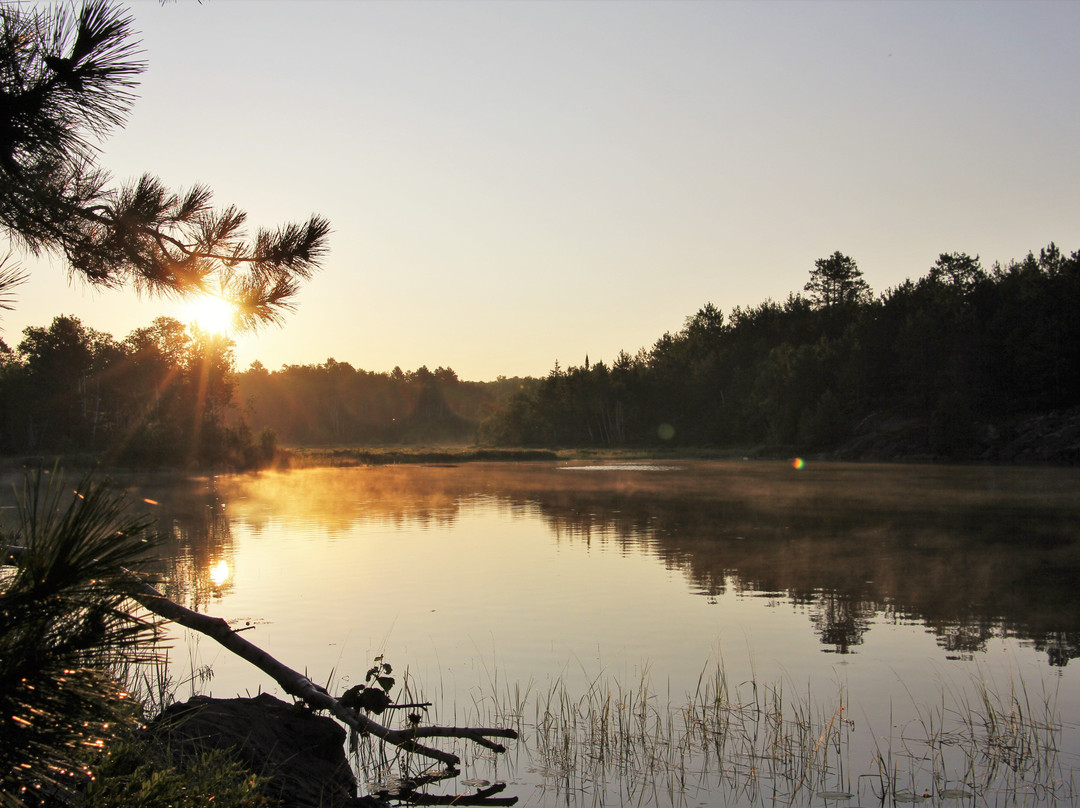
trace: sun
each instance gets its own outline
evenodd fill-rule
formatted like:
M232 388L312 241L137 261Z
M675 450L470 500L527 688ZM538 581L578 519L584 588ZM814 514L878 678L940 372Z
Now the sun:
M233 306L218 296L206 295L192 300L185 304L183 318L187 322L206 332L213 334L225 334L231 329L233 321Z

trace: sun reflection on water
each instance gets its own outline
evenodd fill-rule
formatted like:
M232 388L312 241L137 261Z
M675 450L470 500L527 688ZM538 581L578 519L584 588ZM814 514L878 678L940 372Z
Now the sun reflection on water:
M221 587L230 578L231 570L226 560L222 559L209 570L209 577L211 582L214 587Z

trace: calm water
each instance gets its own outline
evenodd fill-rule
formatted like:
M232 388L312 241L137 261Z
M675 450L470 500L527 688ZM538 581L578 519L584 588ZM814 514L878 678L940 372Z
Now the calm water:
M359 681L380 654L434 705L438 723L519 724L524 736L505 756L470 758L460 777L432 788L437 793L466 792L474 780L503 781L523 805L651 805L878 804L887 779L886 801L932 804L1073 804L1080 767L1080 475L1077 471L824 464L667 462L595 466L539 463L322 469L144 485L132 490L133 499L149 499L170 536L167 593L203 611L254 627L247 638L334 691ZM215 677L200 689L221 696L281 690L259 672L202 641L181 637L173 655L178 673L211 664ZM650 717L637 731L643 749L596 749L597 716L620 699L629 715L639 699ZM698 691L723 675L729 747L719 752L717 724ZM976 719L984 691L1000 706L998 725ZM715 722L696 742L687 715ZM1026 735L1049 711L1054 725ZM952 725L966 719L983 728L966 732Z

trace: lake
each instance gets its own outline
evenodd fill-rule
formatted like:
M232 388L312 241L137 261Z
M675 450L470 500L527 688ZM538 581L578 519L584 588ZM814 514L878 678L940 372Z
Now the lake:
M663 461L369 466L146 482L130 487L135 504L153 510L168 537L165 592L185 604L227 619L277 658L337 693L360 681L377 656L392 664L402 698L430 700L432 724L517 726L523 736L501 757L454 742L443 746L467 754L460 776L430 786L434 794L469 793L487 781L507 783L500 797L517 797L520 805L673 805L1068 804L1076 801L1080 748L1080 472L1055 469L668 460ZM207 665L214 675L197 689L220 697L281 690L258 671L203 639L180 634L171 656L178 681ZM371 787L389 787L401 762L361 750Z

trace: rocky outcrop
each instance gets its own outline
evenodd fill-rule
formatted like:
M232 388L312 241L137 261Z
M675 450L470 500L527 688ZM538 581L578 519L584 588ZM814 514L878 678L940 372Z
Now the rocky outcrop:
M984 459L1021 465L1029 464L1080 465L1080 407L1067 410L1045 413L1018 418L998 428L997 440L983 452Z
M833 451L822 453L825 458L842 460L925 462L940 461L1022 465L1080 466L1080 407L1065 410L992 420L974 419L967 423L955 441L933 440L933 424L929 420L907 416L902 413L874 413L858 424L850 438Z
M344 751L345 729L329 717L317 715L304 708L289 704L265 693L253 698L218 699L201 696L171 706L148 726L151 735L165 743L179 765L203 748L232 749L241 765L266 779L265 794L292 808L339 808L369 804L355 798L355 780Z

